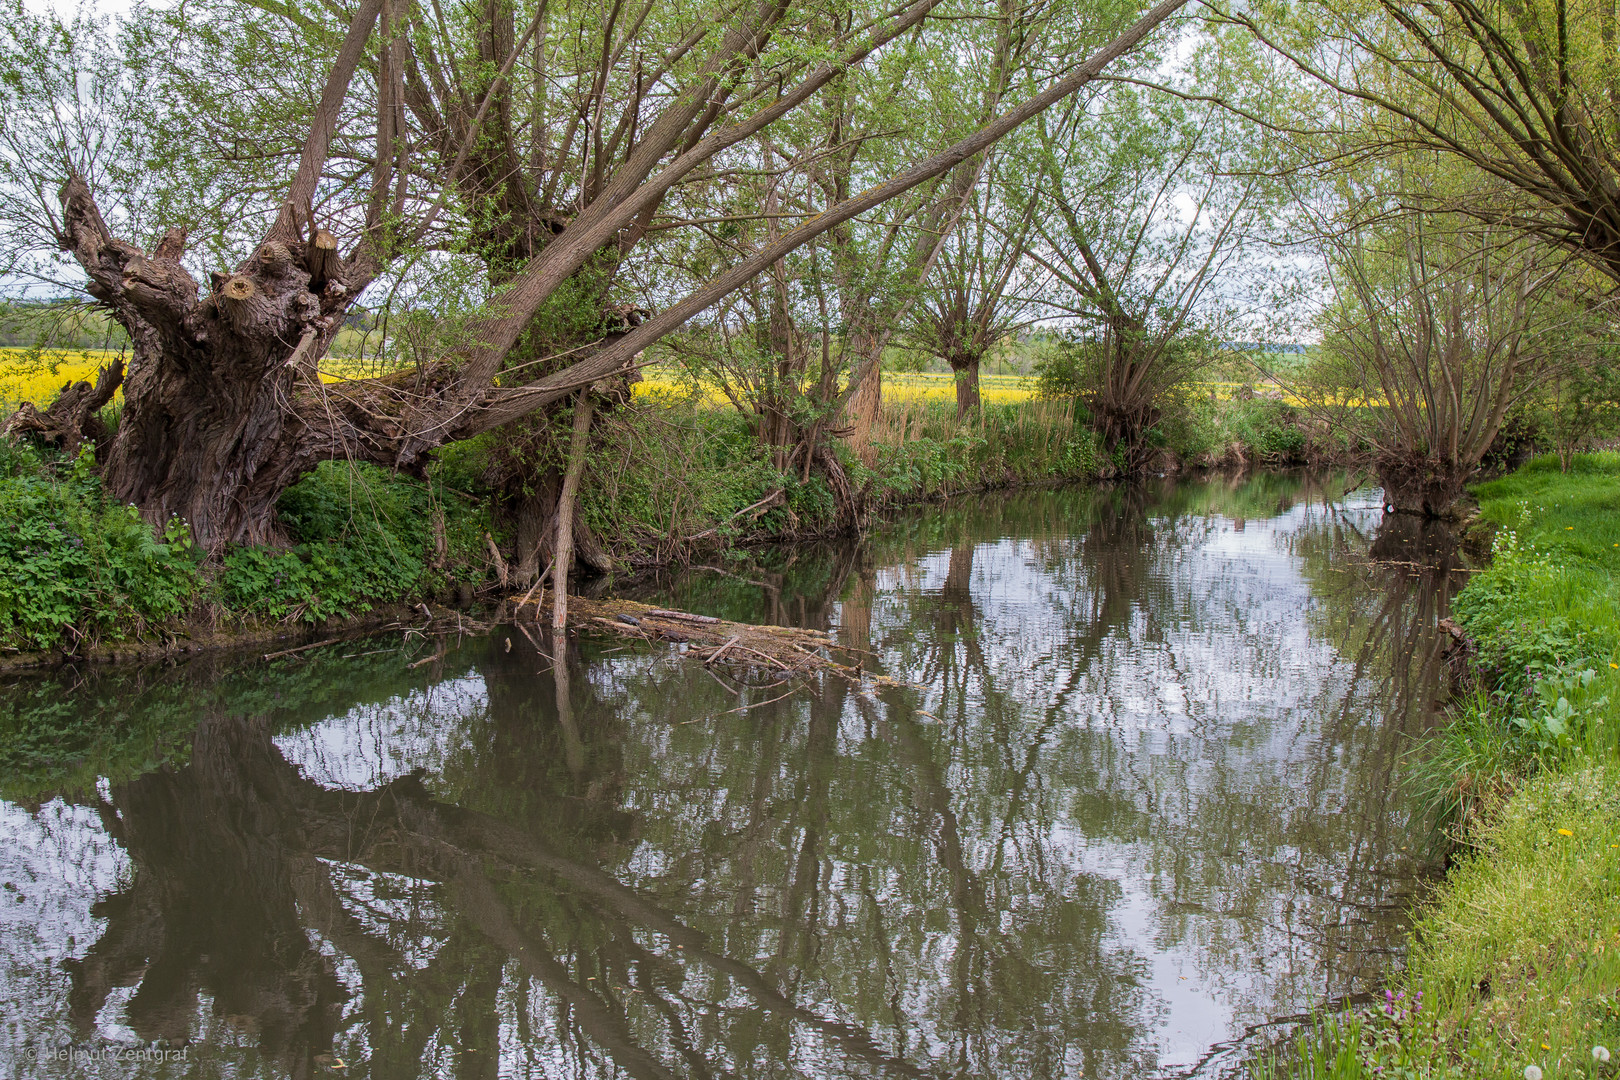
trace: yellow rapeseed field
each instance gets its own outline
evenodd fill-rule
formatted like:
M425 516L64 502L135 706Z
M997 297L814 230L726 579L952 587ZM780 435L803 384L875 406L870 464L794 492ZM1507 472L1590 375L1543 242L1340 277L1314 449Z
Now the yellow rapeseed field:
M39 354L23 348L0 348L0 408L14 407L18 402L49 400L68 382L83 380L93 382L100 367L117 354L95 350L57 350ZM890 402L955 402L954 377L945 373L893 373L883 375L884 399ZM1034 381L1030 377L1008 374L985 374L980 379L981 398L987 403L1015 403L1034 399ZM688 383L671 371L656 366L643 369L643 381L634 388L639 396L685 396ZM339 357L326 357L322 362L322 380L330 382L342 378L362 378L380 373L375 363ZM1212 382L1199 385L1199 392L1212 394L1219 400L1230 400L1242 385L1235 382ZM704 395L706 404L721 405L728 401L720 390L711 387ZM1302 403L1290 392L1282 396L1290 405Z
M66 385L75 381L94 382L101 367L117 357L116 352L99 350L53 350L40 353L18 347L0 347L0 408L9 409L24 401L49 402ZM341 378L361 378L381 373L375 364L346 358L329 357L322 361L322 379L328 383ZM121 390L114 400L121 400Z
M942 373L896 373L883 375L882 382L884 399L891 402L910 401L955 402L954 376ZM1029 400L1034 397L1033 379L1016 375L981 375L980 384L981 399L991 403L1011 403ZM635 386L635 393L644 396L668 395L685 396L688 392L689 382L671 372L655 367L643 369L642 381ZM705 403L724 404L728 400L718 388L711 388L704 393Z
M0 403L9 407L23 401L51 400L67 383L82 380L93 382L100 367L117 355L97 350L56 350L40 354L21 348L0 348Z

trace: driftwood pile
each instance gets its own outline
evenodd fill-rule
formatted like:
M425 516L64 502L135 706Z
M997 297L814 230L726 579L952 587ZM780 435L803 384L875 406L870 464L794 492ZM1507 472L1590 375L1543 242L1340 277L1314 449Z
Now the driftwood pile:
M832 653L854 651L839 645L827 631L734 622L621 599L593 599L576 595L568 597L568 624L577 629L589 628L649 642L664 641L686 644L685 655L712 667L720 663L736 668L747 667L768 669L784 680L826 671L856 679L861 677L860 664L838 663ZM550 590L537 596L513 598L513 611L520 621L530 618L543 623L552 606Z

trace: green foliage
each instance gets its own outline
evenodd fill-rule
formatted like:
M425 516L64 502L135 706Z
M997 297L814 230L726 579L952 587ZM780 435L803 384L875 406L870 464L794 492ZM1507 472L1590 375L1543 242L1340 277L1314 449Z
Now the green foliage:
M1245 446L1253 456L1268 463L1295 463L1304 460L1308 439L1296 410L1280 402L1266 399L1252 399L1247 401L1233 401L1224 413L1232 440Z
M876 469L869 473L879 497L897 500L948 494L972 486L971 460L987 447L986 439L967 433L957 433L944 438L923 437L884 449Z
M450 564L466 566L477 561L484 515L453 496L447 500L442 483L436 489L373 467L327 463L286 491L278 505L281 520L295 543L287 550L245 546L228 551L219 580L219 597L234 611L273 618L310 622L365 613L378 604L398 601L430 589L435 584L428 568L432 538L428 524L437 506L445 515Z
M0 641L13 648L38 649L56 646L67 633L74 640L95 635L114 638L132 637L185 611L198 588L197 559L185 524L171 520L161 540L132 507L119 506L104 499L88 445L76 461L47 461L37 450L9 447L0 458L0 608Z
M128 334L101 309L76 302L54 301L0 300L0 346L27 348L31 350L93 350L116 349L128 343Z
M1610 437L1620 431L1620 366L1614 345L1591 345L1569 362L1560 366L1541 382L1533 407L1538 427L1545 431L1557 452L1562 470L1568 472L1576 452L1594 441Z
M200 603L221 603L228 614L311 621L356 614L436 588L446 574L475 579L482 578L487 511L440 480L430 485L375 469L327 465L288 490L280 505L282 523L294 543L288 550L243 546L228 551L218 569L203 567L185 521L171 518L159 535L134 509L105 499L89 448L72 461L25 444L0 444L0 644L19 651L74 645L84 640L127 640L152 636ZM444 571L430 570L434 513L443 512L447 551Z

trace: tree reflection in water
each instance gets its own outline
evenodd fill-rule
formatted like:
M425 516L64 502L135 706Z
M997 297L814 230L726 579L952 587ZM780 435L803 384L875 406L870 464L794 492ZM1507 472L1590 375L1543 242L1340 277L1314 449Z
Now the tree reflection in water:
M829 678L788 699L730 687L665 653L500 631L414 670L392 655L343 658L339 651L245 669L197 663L162 673L96 674L100 697L163 710L192 729L189 752L156 769L108 759L101 792L57 793L95 813L57 816L59 832L112 837L128 859L121 881L96 902L94 942L60 945L55 977L14 953L10 986L53 985L61 1000L13 1020L9 1050L121 1028L139 1039L187 1040L224 1075L353 1076L1142 1076L1176 1063L1220 1065L1222 1041L1269 1018L1364 989L1388 961L1415 868L1400 781L1402 753L1440 688L1435 622L1446 610L1454 574L1414 573L1373 557L1374 499L1345 505L1302 478L1052 493L939 509L902 521L864 546L800 550L791 566L692 571L662 595L696 610L833 628L883 672L916 685L874 692ZM11 691L12 724L46 695L38 684ZM31 808L43 797L17 773L5 791Z

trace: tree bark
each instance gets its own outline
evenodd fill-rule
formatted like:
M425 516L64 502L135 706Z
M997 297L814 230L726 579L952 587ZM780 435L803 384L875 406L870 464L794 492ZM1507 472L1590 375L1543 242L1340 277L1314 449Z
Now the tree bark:
M958 421L962 420L971 412L980 407L979 379L981 356L975 353L953 355L948 359L954 374Z
M553 583L553 607L552 626L555 631L566 628L567 591L570 565L573 555L573 526L575 503L583 472L592 417L592 406L589 390L582 390L578 395L575 406L572 442L558 506Z

